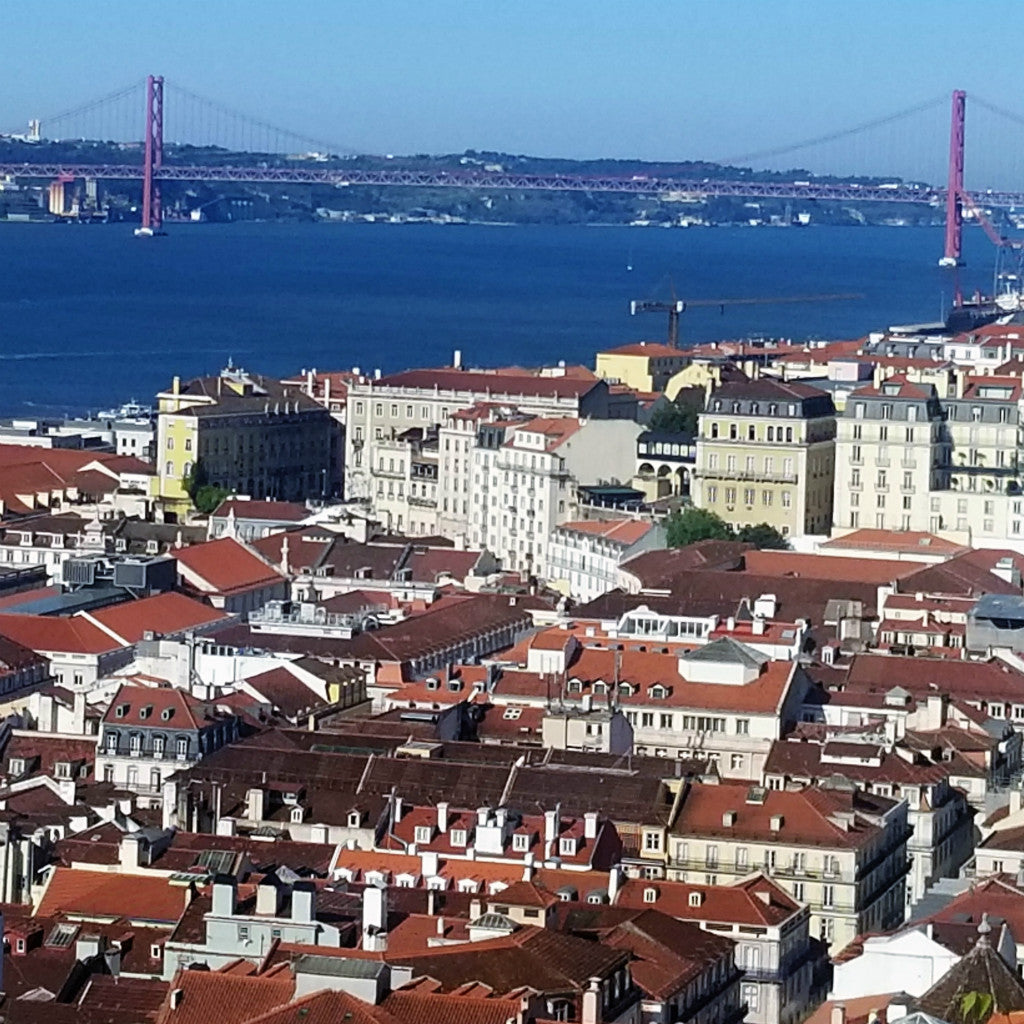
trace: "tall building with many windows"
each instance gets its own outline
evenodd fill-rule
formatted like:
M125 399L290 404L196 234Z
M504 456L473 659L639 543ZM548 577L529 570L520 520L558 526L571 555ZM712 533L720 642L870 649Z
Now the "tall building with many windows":
M711 394L700 418L693 503L717 514L737 526L768 523L786 536L827 532L832 525L836 414L831 396L809 385L764 379L727 383Z
M936 532L951 530L970 543L1024 542L1021 455L1024 390L1019 378L992 375L974 376L953 368L939 386L913 382L898 374L851 393L837 432L835 526L839 528L872 528Z

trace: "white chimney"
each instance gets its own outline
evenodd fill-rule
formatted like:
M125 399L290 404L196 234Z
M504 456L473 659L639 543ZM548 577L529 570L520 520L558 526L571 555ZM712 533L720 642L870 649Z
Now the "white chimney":
M558 839L559 823L559 813L556 809L544 812L545 826L545 842L553 843Z
M377 952L387 950L387 931L388 909L386 889L376 886L367 886L363 892L362 921L362 947L364 951Z
M490 807L481 807L477 809L477 826L482 827L487 825L490 817Z
M297 882L293 885L291 905L291 920L298 923L312 923L315 919L315 889L311 883L305 882Z
M830 1024L845 1024L846 1020L846 1009L844 1004L840 1002L832 1005L830 1017Z
M582 1001L581 1024L601 1024L602 1018L602 1000L601 979L593 976L589 981L587 989L583 993Z
M436 876L439 872L439 853L432 851L423 851L421 854L421 873L426 878L430 878Z
M143 840L141 836L129 833L122 837L119 848L119 859L120 867L128 871L141 868L141 852Z
M212 913L217 916L231 916L235 909L235 884L234 879L226 876L219 876L214 881L212 889Z
M614 905L621 885L621 874L619 866L615 865L609 870L609 880L608 889L609 903Z
M263 882L257 886L256 897L256 914L266 916L276 916L278 909L278 890L275 885L267 882Z
M596 840L598 831L598 816L597 812L588 812L584 814L584 838L588 840Z
M446 802L439 802L437 805L437 827L439 832L443 834L448 831L448 820L449 804Z
M462 363L462 354L460 349L455 349L453 355L453 368L457 369L461 369Z

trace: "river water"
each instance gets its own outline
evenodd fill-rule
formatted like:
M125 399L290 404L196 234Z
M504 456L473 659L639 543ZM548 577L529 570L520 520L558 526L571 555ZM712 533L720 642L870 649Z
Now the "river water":
M863 299L811 303L690 308L682 318L683 343L761 334L798 338L851 338L891 324L936 319L951 300L951 275L937 267L942 231L928 228L844 227L687 229L250 223L227 225L173 225L162 239L135 239L128 225L86 226L0 224L0 415L48 415L108 407L134 398L147 401L173 377L215 371L227 362L279 376L307 367L394 370L449 362L458 348L466 365L533 364L563 360L592 364L594 350L643 338L664 338L667 322L661 315L629 316L630 299L705 299L860 293ZM966 234L965 289L989 286L994 254L979 230Z

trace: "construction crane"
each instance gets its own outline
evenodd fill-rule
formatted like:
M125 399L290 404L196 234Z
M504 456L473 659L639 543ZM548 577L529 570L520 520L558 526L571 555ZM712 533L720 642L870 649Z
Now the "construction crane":
M718 307L724 316L726 306L806 303L863 299L864 295L857 293L845 293L759 298L736 298L681 300L674 297L670 302L634 300L630 304L630 315L650 312L669 313L668 344L674 348L679 348L679 317L691 307Z
M985 212L969 193L961 192L962 201L997 250L994 278L993 301L1009 310L1021 308L1022 300L1021 280L1024 269L1024 239L1010 239L998 231ZM963 304L958 273L956 287L956 306Z

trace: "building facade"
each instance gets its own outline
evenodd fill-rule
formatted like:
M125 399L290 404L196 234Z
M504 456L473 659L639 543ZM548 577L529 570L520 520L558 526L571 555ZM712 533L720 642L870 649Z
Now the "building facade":
M782 383L764 378L752 381L727 383L712 393L700 418L693 504L710 511L737 526L767 523L788 536L827 533L833 521L836 414L830 395L802 383Z

